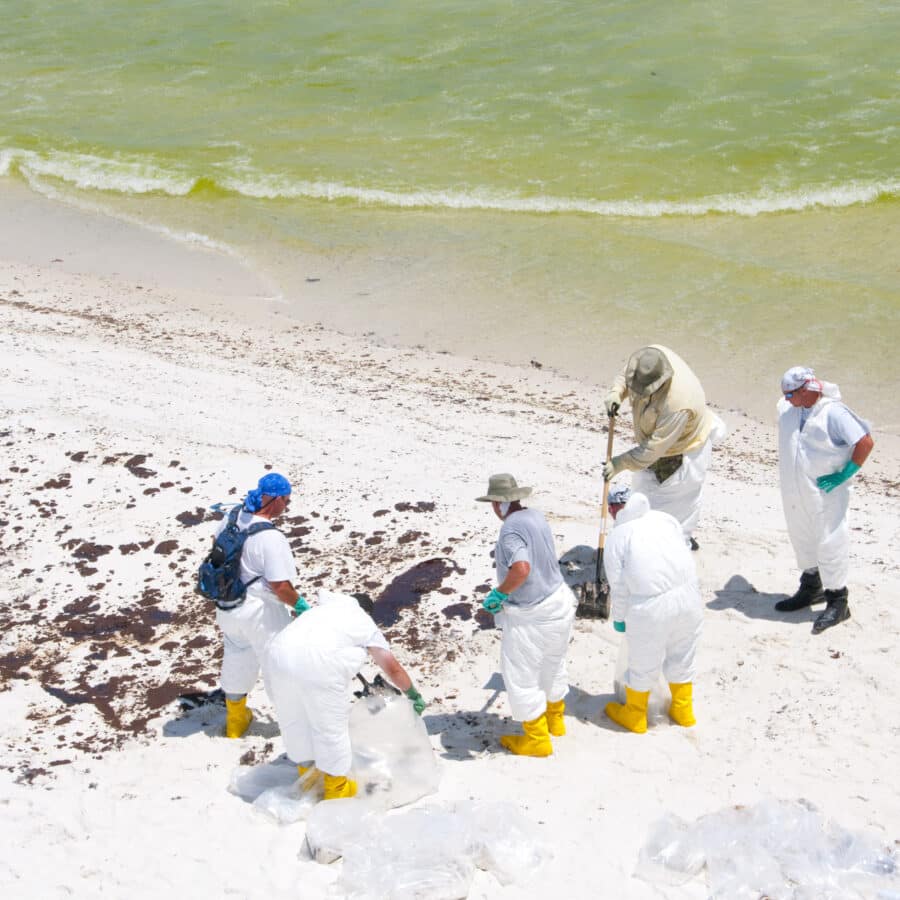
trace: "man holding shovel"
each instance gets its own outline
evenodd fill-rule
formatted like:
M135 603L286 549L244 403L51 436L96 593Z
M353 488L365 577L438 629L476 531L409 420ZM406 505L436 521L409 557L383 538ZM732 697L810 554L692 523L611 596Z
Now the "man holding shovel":
M631 402L636 446L608 461L602 471L607 482L625 469L634 472L632 487L647 497L652 509L669 512L681 525L685 540L694 550L699 547L692 534L699 518L703 484L711 456L712 443L724 437L726 430L724 423L708 409L704 391L696 375L674 351L660 345L650 345L632 354L604 401L607 413L613 417L626 400Z
M514 754L543 757L551 755L553 751L550 735L565 735L563 716L568 685L565 657L574 624L576 600L560 571L552 534L544 516L536 510L524 508L519 502L532 493L531 487L519 487L512 474L491 475L487 493L476 500L491 503L495 515L503 522L495 549L495 561L498 584L483 601L482 607L494 615L501 630L501 669L513 717L523 723L524 735L504 735L500 743Z

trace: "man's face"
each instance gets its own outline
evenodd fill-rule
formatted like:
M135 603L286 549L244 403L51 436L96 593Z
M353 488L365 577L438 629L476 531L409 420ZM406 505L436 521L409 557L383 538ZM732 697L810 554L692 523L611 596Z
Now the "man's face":
M282 496L274 499L271 506L273 518L283 515L286 511L290 500L290 496Z
M784 392L784 397L792 406L797 407L809 408L816 403L820 395L818 391L812 391L805 384L803 386L792 391Z
M618 513L623 509L625 504L610 504L608 508L611 516L615 520Z

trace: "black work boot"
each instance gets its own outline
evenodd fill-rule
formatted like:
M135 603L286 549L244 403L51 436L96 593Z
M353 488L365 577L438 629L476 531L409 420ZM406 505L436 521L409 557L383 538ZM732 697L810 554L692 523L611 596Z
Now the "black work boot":
M836 590L824 590L827 605L825 611L820 614L813 624L812 633L817 634L849 618L851 614L848 605L848 591L846 587Z
M774 608L779 611L795 611L826 599L818 569L808 572L804 571L801 575L800 586L797 592L792 596L776 603Z

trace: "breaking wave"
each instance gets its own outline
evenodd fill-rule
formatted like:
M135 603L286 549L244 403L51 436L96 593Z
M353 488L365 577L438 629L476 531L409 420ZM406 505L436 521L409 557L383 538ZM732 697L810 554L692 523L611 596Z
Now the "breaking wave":
M440 209L464 211L489 211L546 214L570 213L611 217L652 218L667 216L699 216L714 213L752 217L769 213L800 211L812 208L840 208L900 197L900 179L877 182L861 181L829 186L813 186L784 191L763 189L755 193L714 195L691 200L657 200L635 199L600 200L546 196L525 196L488 190L461 191L430 189L402 191L354 186L335 182L292 180L286 177L270 175L241 167L238 175L221 167L218 175L197 176L186 171L161 169L155 162L131 159L112 159L86 154L58 152L46 156L32 151L0 148L0 177L18 174L30 181L32 177L55 178L81 190L113 192L123 194L159 194L182 198L197 193L218 193L270 200L305 199L399 209Z

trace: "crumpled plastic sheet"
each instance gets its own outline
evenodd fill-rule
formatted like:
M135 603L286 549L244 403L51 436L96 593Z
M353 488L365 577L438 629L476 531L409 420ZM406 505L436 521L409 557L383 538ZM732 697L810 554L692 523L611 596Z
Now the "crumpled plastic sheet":
M662 721L668 722L668 711L671 704L671 693L667 683L661 673L656 684L651 689L648 707L648 722L655 723ZM627 681L628 660L629 656L627 633L621 635L614 679L614 690L620 703L626 703L626 695L625 688Z
M705 867L711 898L769 898L773 900L820 900L860 898L900 900L900 864L894 851L872 836L855 833L827 820L806 800L793 801L766 799L751 807L731 807L702 817L691 824L669 813L654 824L640 853L635 875L649 882L680 885L701 874Z
M352 707L349 724L353 757L351 777L358 783L358 797L365 798L372 808L390 809L408 804L436 791L439 783L439 770L425 725L407 698L401 695L377 693L357 700ZM239 768L232 773L229 790L251 803L258 810L283 825L304 820L323 795L322 777L298 779L296 766L284 757L273 762L250 768Z
M307 845L310 855L319 862L331 862L342 855L343 865L339 886L347 896L361 900L452 900L466 897L477 867L493 874L503 886L520 882L552 856L535 827L512 803L469 803L450 810L431 805L388 815L365 803L347 800L320 804L310 815L307 826Z

